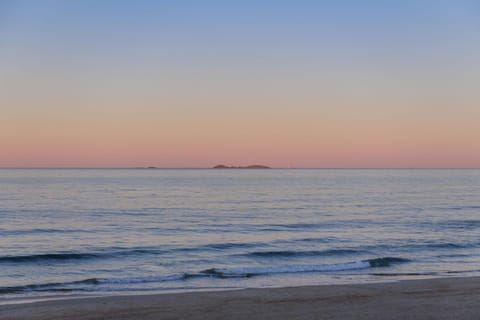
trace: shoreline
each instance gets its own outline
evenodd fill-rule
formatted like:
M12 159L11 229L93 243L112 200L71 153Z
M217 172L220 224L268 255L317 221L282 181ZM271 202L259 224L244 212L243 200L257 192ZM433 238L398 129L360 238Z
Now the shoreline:
M473 319L480 314L480 277L452 277L363 284L322 285L295 287L247 289L234 290L121 296L77 297L63 299L0 305L0 319L10 320L23 319L41 320L52 319L125 319L257 319L417 319Z

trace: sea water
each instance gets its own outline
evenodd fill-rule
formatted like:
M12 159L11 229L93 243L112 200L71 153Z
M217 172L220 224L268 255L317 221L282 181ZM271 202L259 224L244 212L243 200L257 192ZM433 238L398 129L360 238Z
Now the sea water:
M480 276L480 169L361 169L257 169L0 169L0 302L18 298L80 295L123 294L265 287L278 287L320 284L357 283L435 277Z

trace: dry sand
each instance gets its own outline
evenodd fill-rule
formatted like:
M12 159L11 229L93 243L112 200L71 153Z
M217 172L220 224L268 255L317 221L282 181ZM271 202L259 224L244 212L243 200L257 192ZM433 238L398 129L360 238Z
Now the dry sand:
M222 292L185 293L138 296L126 296L72 299L0 306L0 319L27 319L32 320L49 319L117 319L291 319L403 319L480 319L480 278L449 278L372 284L317 286L266 289L250 289Z

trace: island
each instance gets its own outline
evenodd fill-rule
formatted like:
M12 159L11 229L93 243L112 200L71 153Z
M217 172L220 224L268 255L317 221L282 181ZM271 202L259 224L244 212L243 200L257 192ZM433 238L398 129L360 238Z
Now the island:
M264 165L257 165L239 166L227 166L222 164L212 167L215 169L272 169L268 166Z

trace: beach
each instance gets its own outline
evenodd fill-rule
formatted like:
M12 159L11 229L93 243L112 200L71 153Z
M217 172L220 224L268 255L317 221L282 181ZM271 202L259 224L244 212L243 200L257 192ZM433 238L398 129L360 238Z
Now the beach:
M46 319L161 319L381 319L478 319L480 314L480 277L470 278L450 278L415 280L383 283L275 288L247 289L232 291L202 292L148 295L79 298L0 306L0 319L10 320L21 319L41 320Z

